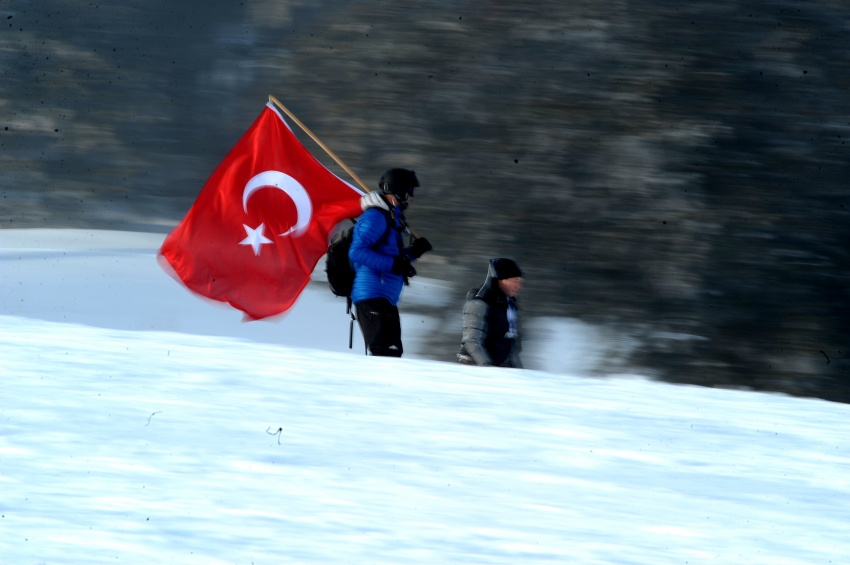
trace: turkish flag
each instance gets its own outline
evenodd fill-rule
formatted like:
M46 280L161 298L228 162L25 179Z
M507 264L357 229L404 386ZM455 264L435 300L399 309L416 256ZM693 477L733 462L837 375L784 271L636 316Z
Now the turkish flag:
M339 178L317 161L297 139L275 107L269 102L258 118L210 176L185 218L166 238L160 250L160 255L189 289L205 297L228 303L255 319L276 315L290 308L309 281L317 262L327 250L329 233L341 220L361 215L360 198L363 193Z

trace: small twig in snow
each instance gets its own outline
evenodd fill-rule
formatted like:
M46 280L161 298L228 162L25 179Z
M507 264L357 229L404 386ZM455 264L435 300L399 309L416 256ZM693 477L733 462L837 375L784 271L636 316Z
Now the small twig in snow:
M277 431L276 432L272 432L268 431L272 428L268 427L266 432L270 435L277 435L278 437L278 443L280 446L280 436L282 432L282 427L279 427Z

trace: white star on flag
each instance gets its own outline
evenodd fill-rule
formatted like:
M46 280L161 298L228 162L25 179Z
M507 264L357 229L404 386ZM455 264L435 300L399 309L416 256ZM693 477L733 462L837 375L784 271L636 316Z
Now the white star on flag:
M240 242L240 245L251 245L256 256L260 256L261 245L273 243L272 241L264 236L264 223L261 223L259 227L255 229L253 229L243 223L247 236L244 240Z

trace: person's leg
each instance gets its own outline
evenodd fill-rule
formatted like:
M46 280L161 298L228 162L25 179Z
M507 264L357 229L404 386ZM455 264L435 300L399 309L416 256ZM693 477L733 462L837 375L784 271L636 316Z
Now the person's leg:
M401 357L403 350L401 339L400 319L397 307L393 306L388 300L380 298L361 301L355 304L359 324L369 351L375 356L384 356Z

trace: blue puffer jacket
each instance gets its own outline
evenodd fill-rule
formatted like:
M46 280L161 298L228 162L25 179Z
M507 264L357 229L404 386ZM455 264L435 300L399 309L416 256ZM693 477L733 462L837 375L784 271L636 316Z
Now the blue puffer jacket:
M402 242L401 210L397 206L394 210L395 230L391 226L386 238L383 237L387 230L387 214L377 208L369 208L363 212L355 226L349 256L356 272L351 297L353 303L376 298L385 298L393 305L397 305L404 282L403 276L392 272L393 258L408 251L401 248Z

